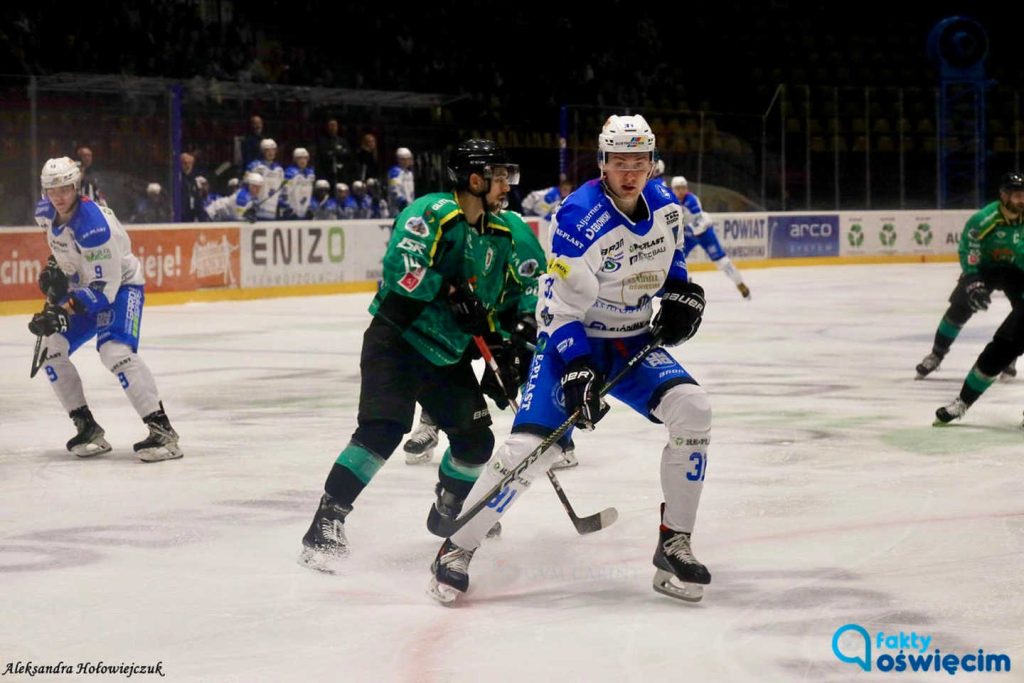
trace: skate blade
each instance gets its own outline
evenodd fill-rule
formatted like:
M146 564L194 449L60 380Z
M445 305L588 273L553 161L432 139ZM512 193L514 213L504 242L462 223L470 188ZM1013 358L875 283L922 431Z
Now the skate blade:
M168 444L161 447L144 449L137 451L137 455L142 462L157 462L182 458L184 454L182 450L175 444Z
M699 584L682 582L670 572L657 568L652 584L653 589L657 592L673 598L693 603L701 601L703 597L703 586Z
M1014 381L1016 377L1016 374L1009 374L1004 372L999 375L999 382L1006 383Z
M347 548L342 552L336 554L319 551L308 547L304 547L297 561L300 565L318 572L330 574L338 574L343 561L348 554Z
M72 448L71 452L75 455L81 458L91 457L109 452L113 448L105 439L101 439L97 442L92 442L85 444L81 444Z
M439 583L436 578L431 578L427 591L428 595L440 603L445 606L453 606L463 593L460 591L446 584Z
M407 450L405 451L405 461L407 465L417 465L430 463L434 454L434 449L432 448L420 453L414 453Z

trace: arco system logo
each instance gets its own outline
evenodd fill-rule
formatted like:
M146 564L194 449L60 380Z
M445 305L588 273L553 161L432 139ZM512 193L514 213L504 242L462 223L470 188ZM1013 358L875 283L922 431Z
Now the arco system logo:
M975 673L1007 673L1011 671L1011 658L1005 654L986 653L982 648L969 654L943 653L939 647L933 647L933 636L921 635L914 631L893 633L877 632L874 637L862 626L850 623L838 628L832 637L832 651L841 662L856 665L866 672L872 671L901 673L906 672L944 672L952 676L960 672ZM872 659L872 651L882 652Z

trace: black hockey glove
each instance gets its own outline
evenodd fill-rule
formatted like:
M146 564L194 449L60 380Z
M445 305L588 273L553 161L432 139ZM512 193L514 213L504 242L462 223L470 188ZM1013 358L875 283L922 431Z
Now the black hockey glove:
M56 260L51 256L48 260L47 265L41 272L38 278L38 285L43 294L46 296L49 303L55 304L62 300L67 294L69 285L67 276L60 268L57 264Z
M533 315L529 314L518 320L511 334L511 341L514 345L524 347L535 345L537 336L537 322Z
M667 346L673 346L689 339L696 333L700 325L705 306L704 291L700 286L694 283L673 279L666 282L662 296L660 309L651 324L656 330L660 328L660 342Z
M974 312L987 310L991 302L991 298L989 290L981 279L977 276L968 276L965 280L965 291L970 308Z
M567 414L571 416L576 410L580 410L579 416L576 422L576 427L586 430L592 430L596 424L608 411L609 407L599 393L604 382L601 373L591 366L588 358L580 357L569 363L566 368L561 380Z
M457 285L449 295L449 303L450 309L457 325L464 333L476 336L482 336L489 333L488 312L481 301L475 294L468 283L463 281Z
M43 311L34 315L28 326L29 330L35 335L40 336L48 336L55 333L62 333L67 331L69 322L67 312L62 308L48 304Z
M487 345L498 368L501 384L499 385L497 378L488 364L480 383L482 392L491 398L499 409L503 410L509 406L508 396L516 396L521 379L521 373L518 355L510 344L501 342Z
M528 315L517 322L511 334L510 341L512 346L512 350L517 356L517 363L521 381L525 380L534 354L537 335L537 326L535 316Z
M245 209L243 213L243 217L247 222L252 223L257 222L257 206L254 204Z

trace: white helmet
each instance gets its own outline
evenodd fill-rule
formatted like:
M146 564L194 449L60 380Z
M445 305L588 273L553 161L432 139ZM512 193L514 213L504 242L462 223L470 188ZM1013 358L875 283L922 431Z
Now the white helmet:
M308 150L304 148L299 147L294 149L293 154L293 158L298 158L302 157L309 158L310 156Z
M239 183L239 178L230 178L227 183L227 187L230 189L234 189L238 187Z
M655 163L654 177L657 177L663 175L665 171L665 163L662 159L658 159Z
M149 194L159 194L162 190L160 184L155 182L147 184L146 193Z
M350 188L347 184L342 182L338 182L335 187L336 191L344 192L348 192Z
M396 158L400 159L403 158L413 158L413 154L409 148L401 147L396 150Z
M315 189L330 189L330 183L325 179L319 179L315 181L314 186Z
M42 189L57 188L72 185L78 188L82 177L80 167L76 162L66 157L52 158L46 161L42 169L40 178Z
M205 177L200 175L195 177L195 184L198 186L204 186L208 185L208 181Z
M277 149L278 145L272 138L267 138L260 141L260 150L273 149Z
M256 172L249 172L245 174L244 181L247 184L262 186L264 183L264 178L260 173Z
M628 153L643 152L650 153L652 160L655 149L655 135L644 118L639 115L612 115L606 121L599 136L599 142L598 146L600 160L603 164L608 153L619 152Z
M359 180L355 180L352 185L352 191L361 190L365 190L366 186L364 182Z
M682 176L676 176L672 178L672 179L670 184L672 188L681 187L688 187L688 183L686 178Z

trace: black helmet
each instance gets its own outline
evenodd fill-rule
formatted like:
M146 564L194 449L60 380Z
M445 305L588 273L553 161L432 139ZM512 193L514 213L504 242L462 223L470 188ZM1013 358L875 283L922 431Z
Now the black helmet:
M999 188L1000 192L1011 193L1011 192L1024 190L1024 174L1017 171L1006 172L1002 177Z
M505 150L497 146L494 141L485 139L469 139L460 143L451 155L448 166L449 179L459 189L466 189L469 184L469 176L474 172L489 180L491 176L491 166L505 166L509 169L510 184L515 184L518 180L518 166L511 163Z

